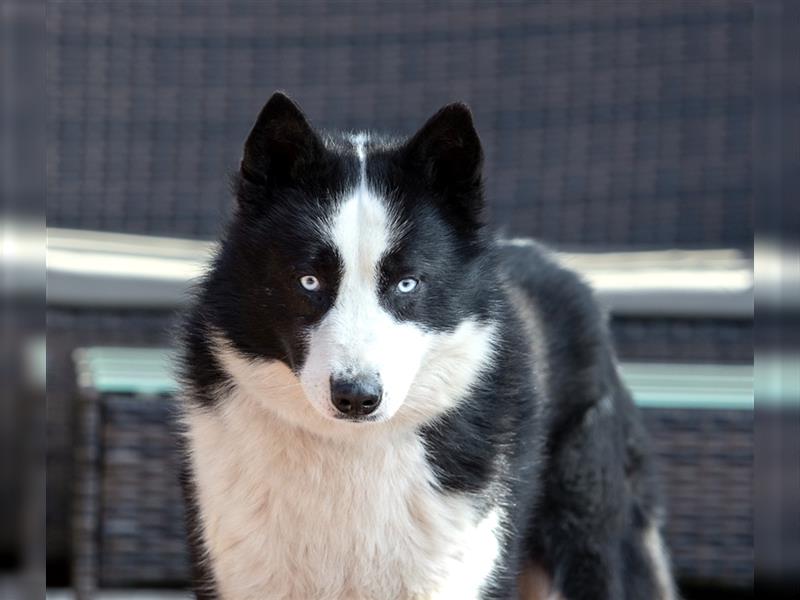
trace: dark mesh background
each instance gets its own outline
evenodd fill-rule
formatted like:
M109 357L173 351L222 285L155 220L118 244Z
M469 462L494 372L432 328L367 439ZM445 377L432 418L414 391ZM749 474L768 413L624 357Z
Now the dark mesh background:
M243 139L262 104L275 89L284 89L299 101L316 125L339 129L368 128L409 133L443 103L461 99L471 103L487 152L487 190L495 221L513 234L534 235L561 245L593 247L751 247L751 133L752 9L749 1L516 2L264 2L176 0L175 1L51 2L48 11L48 82L49 88L48 225L204 238L215 236L231 205L226 175L237 166Z

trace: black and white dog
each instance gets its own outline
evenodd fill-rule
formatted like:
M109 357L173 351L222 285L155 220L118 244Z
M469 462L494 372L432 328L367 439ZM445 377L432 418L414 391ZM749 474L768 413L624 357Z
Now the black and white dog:
M458 103L441 108L410 140L396 140L366 134L335 136L317 133L291 99L277 92L266 104L248 138L236 184L237 210L185 325L183 422L186 430L186 483L199 596L235 600L563 598L567 600L667 600L677 597L660 532L660 510L643 431L629 394L621 383L604 320L585 284L532 241L497 241L483 224L482 151L468 107Z

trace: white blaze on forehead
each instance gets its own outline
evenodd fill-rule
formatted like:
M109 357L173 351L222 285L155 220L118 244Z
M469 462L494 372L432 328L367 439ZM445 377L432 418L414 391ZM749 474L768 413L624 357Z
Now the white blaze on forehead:
M353 138L356 153L360 162L360 179L358 185L344 198L330 223L329 234L341 260L343 269L334 310L340 312L349 311L351 317L365 316L376 307L378 297L379 263L392 244L393 220L382 199L369 188L366 177L366 135L361 134Z
M368 286L377 284L377 270L378 262L393 242L391 233L394 229L391 216L384 203L369 187L366 178L366 136L362 134L353 138L356 152L360 162L360 176L358 185L342 202L330 225L329 233L343 263L344 277L340 285L340 296L342 284L357 282Z
M360 167L363 181L366 169L366 144L369 140L369 135L366 133L359 133L351 136L351 142L354 147L356 155L360 162Z

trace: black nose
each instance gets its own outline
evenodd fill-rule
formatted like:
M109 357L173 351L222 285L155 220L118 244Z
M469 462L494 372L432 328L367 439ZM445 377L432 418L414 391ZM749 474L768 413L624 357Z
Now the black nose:
M332 402L341 414L350 418L362 417L373 413L378 407L381 401L382 391L380 383L377 378L337 379L331 378L330 385Z

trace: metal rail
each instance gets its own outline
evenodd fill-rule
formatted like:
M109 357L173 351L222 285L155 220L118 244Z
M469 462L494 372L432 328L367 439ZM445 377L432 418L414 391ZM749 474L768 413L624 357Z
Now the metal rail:
M49 228L47 258L47 299L49 304L63 306L169 308L178 306L187 300L192 283L201 276L214 250L214 242ZM735 250L663 251L597 253L559 253L560 260L581 273L596 291L597 297L613 314L627 316L720 318L749 319L753 314L753 262ZM528 240L509 240L510 244L527 244Z

